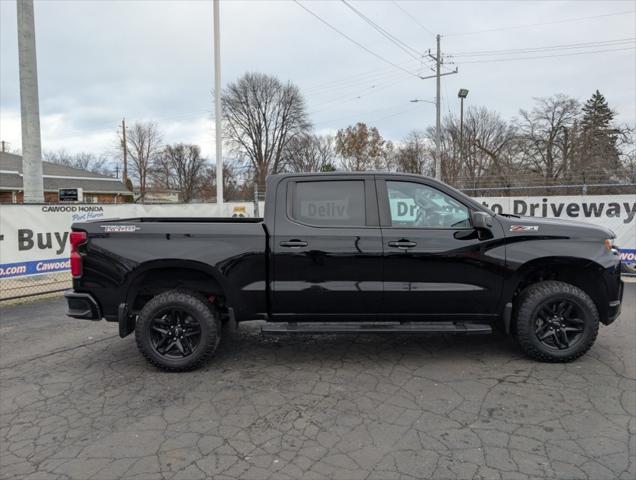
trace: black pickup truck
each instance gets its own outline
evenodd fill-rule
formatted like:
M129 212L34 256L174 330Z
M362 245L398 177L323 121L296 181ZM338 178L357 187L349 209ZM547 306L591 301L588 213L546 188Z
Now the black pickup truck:
M526 354L540 361L568 362L584 354L595 341L600 323L611 324L620 314L622 291L619 256L612 231L588 224L495 214L476 201L439 181L416 175L380 173L278 174L268 178L265 219L205 218L132 218L73 224L71 232L73 289L66 293L69 317L118 322L121 338L135 331L138 347L148 360L162 369L177 371L195 368L213 354L220 339L223 322L264 319L263 333L490 333L494 327L515 337Z

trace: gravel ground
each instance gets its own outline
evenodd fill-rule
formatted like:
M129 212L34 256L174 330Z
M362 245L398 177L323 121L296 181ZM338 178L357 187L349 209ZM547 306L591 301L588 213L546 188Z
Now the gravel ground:
M243 324L230 341L223 342L216 357L202 370L184 374L164 374L149 366L138 354L133 337L118 339L116 324L66 319L62 299L48 299L27 304L1 307L0 332L0 478L49 479L298 479L456 479L636 479L636 284L627 284L622 317L613 326L602 328L595 346L585 357L569 365L539 364L524 358L511 340L498 336L472 337L430 336L317 336L269 338L260 336L258 323Z

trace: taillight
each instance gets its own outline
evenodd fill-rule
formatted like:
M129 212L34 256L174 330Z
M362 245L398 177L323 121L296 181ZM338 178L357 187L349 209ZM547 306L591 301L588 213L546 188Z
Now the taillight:
M78 247L83 244L87 242L87 236L86 232L80 231L74 231L70 233L70 241L71 247L70 260L71 272L73 277L80 277L82 274L82 259L81 255L78 250Z

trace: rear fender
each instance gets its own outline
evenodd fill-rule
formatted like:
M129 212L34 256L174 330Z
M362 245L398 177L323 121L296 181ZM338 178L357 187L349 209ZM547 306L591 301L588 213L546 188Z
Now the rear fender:
M131 272L124 286L124 295L127 311L132 315L138 313L138 307L135 303L138 296L146 291L150 293L157 291L164 291L168 289L180 288L194 290L209 296L224 296L229 304L235 300L236 295L223 275L216 269L202 262L183 260L169 260L157 260L144 263Z

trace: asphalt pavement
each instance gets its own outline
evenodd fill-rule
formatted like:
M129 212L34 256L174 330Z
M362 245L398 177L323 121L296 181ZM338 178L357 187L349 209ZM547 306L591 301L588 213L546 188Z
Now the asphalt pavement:
M41 479L299 479L544 479L636 479L636 284L627 284L622 315L614 325L601 328L596 345L582 359L570 364L541 364L523 357L512 340L498 335L474 337L432 336L313 336L272 338L260 336L258 323L243 324L230 340L223 341L215 358L200 371L175 374L160 373L141 358L132 336L120 340L115 323L74 320L64 316L64 300L56 298L0 308L0 478Z

